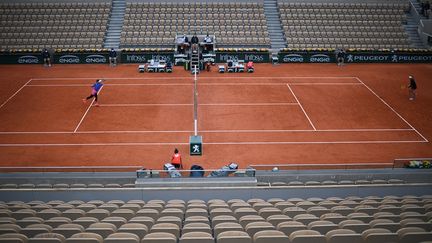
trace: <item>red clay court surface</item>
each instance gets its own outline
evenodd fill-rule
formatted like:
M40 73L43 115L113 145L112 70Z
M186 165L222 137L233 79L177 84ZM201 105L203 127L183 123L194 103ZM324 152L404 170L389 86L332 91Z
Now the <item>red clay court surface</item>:
M55 65L49 69L39 65L0 65L0 166L113 166L136 165L160 170L164 162L169 160L175 147L180 148L186 169L197 163L207 168L216 168L235 160L242 167L253 164L356 163L392 162L396 158L432 157L432 147L430 141L432 137L432 64L353 64L339 67L334 64L256 64L256 72L235 74L230 73L220 74L215 71L200 73L198 80L198 129L204 143L203 156L189 156L189 136L193 134L193 76L178 66L172 74L137 73L137 65L121 65L113 68L106 65ZM84 105L81 100L90 93L90 86L99 77L107 80L100 94L100 107L91 106L91 101ZM409 73L416 77L419 86L418 97L415 101L409 101L407 91L400 86L406 83Z

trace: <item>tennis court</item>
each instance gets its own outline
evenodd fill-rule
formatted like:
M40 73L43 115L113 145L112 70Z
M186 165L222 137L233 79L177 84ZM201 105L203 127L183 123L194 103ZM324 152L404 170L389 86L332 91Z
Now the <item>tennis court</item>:
M283 65L257 64L255 74L220 74L215 71L198 75L198 133L203 136L204 152L202 157L189 157L188 152L189 136L194 134L193 107L194 77L177 67L173 74L141 74L136 72L136 65L123 65L113 68L102 65L57 65L51 68L30 66L23 71L18 70L24 66L1 66L0 107L0 163L4 166L23 166L138 165L158 169L168 160L175 146L182 152L186 167L198 162L206 168L215 168L234 160L244 167L251 164L302 163L331 163L390 162L397 158L422 157L432 157L432 147L429 142L432 132L428 122L432 118L430 77L432 73L431 65L423 64L415 65L361 64L339 67L329 64L289 64ZM105 78L106 82L100 93L100 107L91 106L91 101L84 105L80 100L89 94L91 84L98 78ZM407 91L401 88L401 83L406 81L408 74L414 74L419 84L419 97L414 103L407 100Z

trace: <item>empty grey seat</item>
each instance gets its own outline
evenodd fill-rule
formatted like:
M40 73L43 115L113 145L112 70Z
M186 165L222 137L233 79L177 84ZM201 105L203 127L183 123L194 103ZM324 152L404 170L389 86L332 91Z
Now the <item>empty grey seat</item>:
M28 241L28 237L22 234L16 233L6 233L4 234L0 234L0 242L3 243L27 243Z
M253 237L253 242L256 243L266 243L270 242L275 243L289 243L290 241L290 239L283 233L277 230L265 230L263 231L257 232Z
M177 243L177 237L174 235L170 233L164 232L153 232L155 233L150 233L145 236L142 240L141 243Z
M252 239L246 232L242 231L224 231L226 232L221 232L217 237L217 243L252 243Z
M379 228L375 228L373 229L368 229L362 232L362 238L365 243L379 243L386 242L395 243L399 241L397 233L392 233L390 230L386 229Z
M182 235L179 242L182 243L214 243L214 239L212 235L210 233L202 232L189 232Z
M121 233L116 233L110 234L106 239L105 237L104 243L115 243L119 242L124 243L138 243L140 242L140 238L136 235L132 233L127 233L123 232Z
M29 242L34 243L62 243L66 242L66 238L63 235L55 233L43 233L35 235L33 238L32 237L29 241Z
M348 229L335 229L330 231L325 234L327 241L327 243L343 243L347 242L352 243L363 243L363 240L360 234Z
M101 235L94 233L88 232L84 232L82 233L78 233L71 236L70 238L66 239L66 243L101 243L103 242L103 238Z

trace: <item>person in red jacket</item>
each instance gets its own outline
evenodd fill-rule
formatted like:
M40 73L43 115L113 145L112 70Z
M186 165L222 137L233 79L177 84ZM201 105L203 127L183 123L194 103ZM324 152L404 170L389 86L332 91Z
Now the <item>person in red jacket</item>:
M171 159L171 164L177 169L183 169L181 154L180 154L178 149L176 148L175 147L174 153Z

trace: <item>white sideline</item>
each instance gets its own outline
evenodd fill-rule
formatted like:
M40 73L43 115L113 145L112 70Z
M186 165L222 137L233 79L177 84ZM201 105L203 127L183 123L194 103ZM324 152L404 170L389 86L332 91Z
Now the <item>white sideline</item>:
M357 76L356 79L360 82L373 94L379 99L390 109L401 119L410 127L426 142L428 142L428 140L417 130L404 118L392 107L378 95L368 86L359 78Z
M308 120L310 124L314 130L317 130L315 126L314 125L306 112L300 102L297 97L292 90L289 84L286 84L286 85L292 94L302 110Z
M204 145L293 145L316 144L385 144L408 143L427 143L427 141L402 140L400 141L382 141L376 140L378 141L321 141L299 142L286 141L270 142L203 142ZM38 143L20 144L0 144L0 147L38 147L71 146L144 146L167 145L171 146L174 145L189 145L189 143L174 143L176 142L168 143L153 143L155 142L143 143L138 142L136 143L83 143L79 144L75 143L43 144L44 143L36 144Z
M5 105L14 97L25 87L33 80L31 79L29 79L25 84L12 95L5 101L0 105L0 109L1 108Z
M86 111L82 117L80 121L74 130L74 132L75 134L84 120L90 109L94 103L95 99L94 101L94 98L88 107ZM97 93L98 94L102 91L103 87L103 85Z

